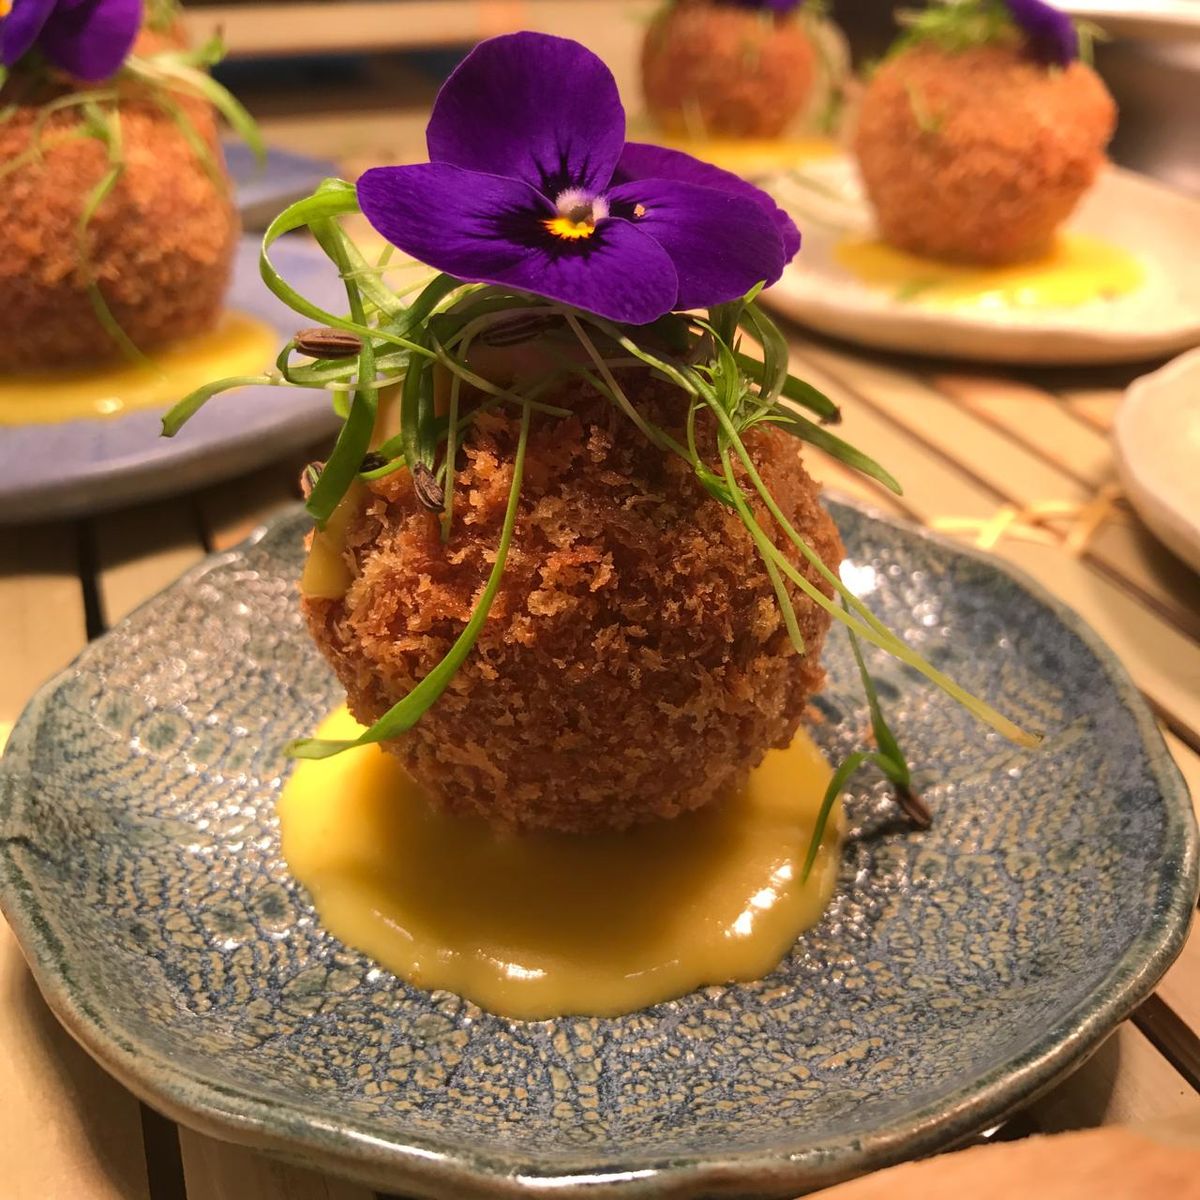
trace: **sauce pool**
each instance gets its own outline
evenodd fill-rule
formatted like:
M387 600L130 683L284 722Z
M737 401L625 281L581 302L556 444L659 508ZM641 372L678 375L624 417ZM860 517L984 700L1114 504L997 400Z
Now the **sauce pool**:
M215 379L258 373L275 357L279 335L269 324L242 313L226 312L211 331L181 340L153 353L150 363L122 361L86 368L0 376L0 426L55 423L74 420L115 417L138 409L170 406L198 387Z
M843 241L834 250L835 261L867 285L891 289L897 298L937 306L1022 309L1064 308L1117 297L1134 291L1144 282L1145 270L1137 258L1118 247L1084 234L1060 234L1048 256L1031 262L999 266L979 266L943 262L914 255L876 239Z
M497 833L481 820L447 815L427 804L395 758L372 745L321 761L300 761L284 788L278 807L284 856L294 876L309 890L324 927L397 975L422 988L452 990L496 1014L519 1019L541 1019L565 1014L615 1016L684 994L702 985L760 978L776 967L801 932L821 919L838 874L840 809L832 817L809 880L800 882L804 857L831 771L803 730L788 749L770 752L741 793L706 810L624 832L591 836ZM350 738L361 729L343 707L322 724L318 737Z

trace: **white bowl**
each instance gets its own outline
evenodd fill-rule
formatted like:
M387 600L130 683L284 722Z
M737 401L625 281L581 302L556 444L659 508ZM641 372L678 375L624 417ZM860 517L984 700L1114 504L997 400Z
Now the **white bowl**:
M1177 358L1153 373L1137 379L1128 389L1116 417L1115 432L1118 467L1127 496L1149 528L1179 557L1200 572L1200 349Z

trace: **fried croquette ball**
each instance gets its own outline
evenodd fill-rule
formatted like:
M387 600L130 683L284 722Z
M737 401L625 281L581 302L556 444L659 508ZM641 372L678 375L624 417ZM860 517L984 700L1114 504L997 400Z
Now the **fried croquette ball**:
M816 83L816 53L807 31L795 17L775 18L770 14L705 3L680 3L666 8L648 28L642 51L643 88L649 113L664 131L675 136L778 137L806 107Z
M88 287L92 276L116 322L138 348L149 351L170 341L208 330L216 322L228 286L239 229L211 106L180 94L173 98L209 151L208 168L174 119L134 84L129 86L120 104L122 174L112 192L101 202L89 224L83 251L78 230L87 198L109 170L108 149L98 138L80 135L80 108L58 111L44 123L41 158L30 149L42 101L19 106L0 126L0 163L22 163L7 174L0 192L0 225L6 236L0 263L0 358L8 369L23 370L78 366L120 359L122 350L97 319Z
M437 804L459 814L478 814L499 827L576 832L617 829L701 807L735 788L770 748L790 743L810 697L823 681L820 654L830 617L790 584L807 653L794 653L768 577L738 516L703 490L687 463L650 445L628 418L579 384L549 401L573 410L571 418L533 416L517 523L501 588L474 649L445 692L410 732L386 744ZM434 668L466 623L492 566L510 487L519 420L511 411L479 414L459 454L452 535L443 545L436 516L419 504L406 469L376 481L346 531L343 554L353 580L342 599L304 598L309 630L345 685L351 711L365 725L375 721ZM782 510L833 570L843 557L839 537L791 438L773 427L761 426L745 438L754 462ZM643 375L624 379L635 405L649 418L682 438L683 394ZM802 561L757 500L755 515L793 562ZM707 462L717 461L710 422L700 419L699 447Z
M1089 66L1075 61L1065 69L1049 68L1025 58L1017 47L995 44L953 52L921 43L883 62L863 96L854 143L861 175L885 241L915 254L955 261L997 264L1033 259L1049 251L1055 233L1097 177L1115 124L1116 107L1103 82Z

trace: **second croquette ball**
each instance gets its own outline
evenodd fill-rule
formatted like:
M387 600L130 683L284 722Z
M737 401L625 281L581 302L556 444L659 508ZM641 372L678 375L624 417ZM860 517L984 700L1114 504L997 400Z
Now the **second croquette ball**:
M954 51L924 42L893 55L878 68L863 95L854 142L860 172L883 238L898 248L935 259L1000 265L1037 258L1049 252L1056 230L1068 218L1101 169L1116 120L1116 107L1103 82L1091 68L1077 60L1064 69L1046 67L1027 58L1018 46L995 44Z
M686 0L664 8L647 29L642 51L642 81L648 112L662 129L671 136L750 138L779 137L808 106L817 82L817 53L807 28L793 13L783 17L723 5Z
M97 318L89 285L94 283L117 324L139 350L148 351L212 328L222 311L240 230L212 106L197 96L171 93L169 111L153 91L136 82L120 82L121 172L115 186L97 207L82 236L79 228L85 205L110 168L108 147L98 137L85 135L83 111L77 104L54 111L42 108L65 94L57 84L14 105L0 125L0 161L8 166L0 193L0 226L5 232L4 254L0 255L0 357L11 371L31 371L121 361L123 350ZM142 33L137 50L146 53L179 44L172 36Z

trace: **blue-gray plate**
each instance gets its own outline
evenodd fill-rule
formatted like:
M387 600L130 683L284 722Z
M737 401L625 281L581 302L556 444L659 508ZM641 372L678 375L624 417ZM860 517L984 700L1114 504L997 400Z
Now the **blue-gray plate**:
M160 437L162 410L144 409L116 417L19 426L0 426L0 524L73 516L144 501L222 480L311 444L338 426L326 392L252 386L210 402L174 439ZM239 244L227 304L275 326L281 346L304 322L273 295L262 282L258 268L259 239L245 236ZM278 242L271 256L286 278L322 307L338 312L345 307L344 289L320 248L299 238Z
M342 174L336 163L276 147L267 147L265 162L260 163L251 149L242 141L230 139L222 143L226 166L234 185L237 206L244 229L262 231L288 205L311 194L324 179Z
M96 1059L154 1106L196 1128L416 1196L783 1197L945 1145L994 1123L1080 1062L1152 987L1182 946L1197 894L1197 833L1186 791L1146 708L1119 664L1074 615L998 563L923 533L839 504L835 512L849 549L848 578L878 612L952 675L1048 732L1039 753L1012 749L910 673L879 657L872 663L936 819L927 834L904 829L883 786L865 780L848 798L849 832L838 889L825 919L761 982L708 988L623 1018L516 1022L492 1016L453 994L411 988L325 932L281 859L273 807L287 769L279 745L312 727L339 698L336 684L304 633L294 594L306 519L297 511L193 571L92 645L39 693L17 725L0 768L0 899L51 1008ZM833 636L818 736L832 757L862 742L866 723L848 647Z

